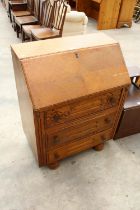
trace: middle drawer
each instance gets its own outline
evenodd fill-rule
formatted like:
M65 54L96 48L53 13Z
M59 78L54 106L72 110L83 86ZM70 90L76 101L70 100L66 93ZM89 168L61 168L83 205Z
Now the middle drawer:
M49 130L46 132L47 144L47 145L49 148L53 146L57 146L67 142L74 141L82 138L90 134L90 135L95 134L108 129L112 127L114 122L115 117L115 113L113 112L111 113L102 115L99 117L94 118L86 120L82 120L82 122L78 124L76 124L68 128L66 128L56 131L52 129L53 130Z

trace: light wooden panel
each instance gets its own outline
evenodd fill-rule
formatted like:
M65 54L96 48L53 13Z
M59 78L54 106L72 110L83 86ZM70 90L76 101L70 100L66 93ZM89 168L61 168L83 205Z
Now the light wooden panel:
M132 20L134 9L134 7L136 3L136 0L128 0L130 1L126 0L122 0L120 12L118 20L117 28L119 28L123 26L125 24L129 26L130 28L132 24Z
M102 0L100 7L99 17L98 21L98 25L97 27L99 30L104 29L112 29L116 28L118 19L118 16L120 8L121 0Z

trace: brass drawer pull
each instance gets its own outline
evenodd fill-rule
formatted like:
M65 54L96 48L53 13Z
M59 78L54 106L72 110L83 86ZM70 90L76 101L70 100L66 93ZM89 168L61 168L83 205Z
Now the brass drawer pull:
M116 101L114 97L110 97L109 100L109 101L112 106L115 105Z
M61 118L59 114L55 114L53 117L53 120L56 122L58 122Z

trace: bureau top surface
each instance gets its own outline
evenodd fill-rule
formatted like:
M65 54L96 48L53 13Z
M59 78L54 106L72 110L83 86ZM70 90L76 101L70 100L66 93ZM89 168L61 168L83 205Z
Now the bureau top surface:
M33 57L29 59L25 59L21 60L22 67L31 99L34 109L38 110L47 107L83 97L84 96L90 95L106 90L114 88L121 86L128 85L130 81L126 67L123 58L119 45L114 43L107 45L93 47L82 49L78 49L70 51L54 53L37 57Z
M36 57L59 52L63 52L69 50L73 50L81 48L85 48L92 47L100 46L108 44L112 44L117 43L117 42L108 36L103 33L97 32L99 33L90 34L86 35L82 35L67 37L53 39L49 39L44 41L31 42L25 43L16 44L11 46L17 56L20 60L23 59L27 58Z

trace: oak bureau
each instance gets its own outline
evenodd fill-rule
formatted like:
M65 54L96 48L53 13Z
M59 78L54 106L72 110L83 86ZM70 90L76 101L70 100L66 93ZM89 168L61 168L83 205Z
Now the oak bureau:
M119 44L115 41L102 33L94 33L96 34L82 35L49 40L12 45L12 52L15 76L17 90L23 128L40 167L46 165L50 168L55 168L59 165L59 161L64 158L90 148L95 148L97 151L103 149L104 142L113 138L121 113L130 82L130 80Z

